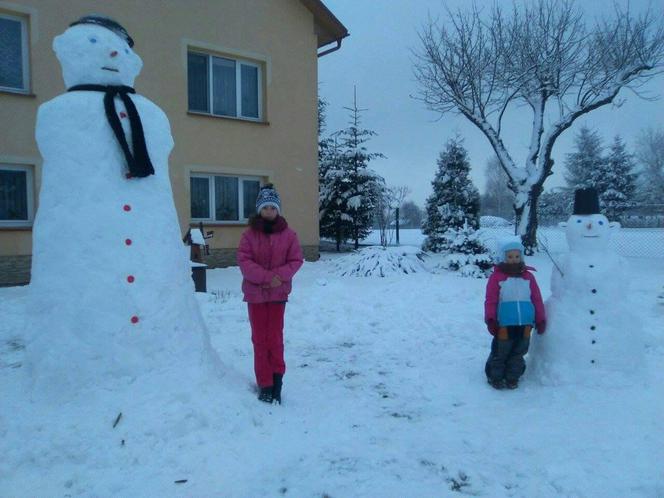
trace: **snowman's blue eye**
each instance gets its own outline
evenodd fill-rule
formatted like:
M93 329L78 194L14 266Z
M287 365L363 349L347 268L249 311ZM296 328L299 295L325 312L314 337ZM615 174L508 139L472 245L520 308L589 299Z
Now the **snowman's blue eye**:
M129 54L129 49L125 48L125 54Z
M96 44L97 40L95 37L91 37L90 36L89 41L94 44L95 42Z
M604 222L600 220L599 222L598 220L599 225L603 225L604 223Z
M578 222L576 223L580 223L583 222L579 219L575 220Z

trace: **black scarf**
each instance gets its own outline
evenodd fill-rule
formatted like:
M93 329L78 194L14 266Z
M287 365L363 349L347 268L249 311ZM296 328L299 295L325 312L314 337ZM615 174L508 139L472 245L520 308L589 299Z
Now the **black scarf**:
M134 88L127 86L102 85L94 84L84 84L71 87L67 91L96 91L104 93L104 106L107 119L124 153L129 171L128 177L146 177L155 173L149 157L146 145L143 127L137 109L128 94L135 93ZM117 94L126 106L130 124L133 148L133 154L130 149L116 110L114 99Z

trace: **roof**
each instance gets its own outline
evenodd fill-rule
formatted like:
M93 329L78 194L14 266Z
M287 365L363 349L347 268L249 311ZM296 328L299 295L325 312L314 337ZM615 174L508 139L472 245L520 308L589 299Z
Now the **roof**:
M318 48L334 42L338 42L349 35L348 30L324 4L321 0L300 0L305 7L312 12L314 18L315 28L315 32L318 38Z

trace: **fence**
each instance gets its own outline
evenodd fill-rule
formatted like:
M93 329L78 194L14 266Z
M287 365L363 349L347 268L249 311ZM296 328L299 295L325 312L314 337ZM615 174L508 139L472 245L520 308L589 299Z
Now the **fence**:
M664 258L664 228L622 228L611 234L609 247L622 256L626 257L649 258ZM564 229L556 226L539 227L537 234L538 240L552 253L566 252L568 248ZM482 237L488 244L509 235L514 235L514 228L507 227L505 228L482 228Z

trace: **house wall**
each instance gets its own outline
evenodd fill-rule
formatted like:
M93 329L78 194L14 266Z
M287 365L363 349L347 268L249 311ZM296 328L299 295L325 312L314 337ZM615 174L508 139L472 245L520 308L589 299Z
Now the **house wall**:
M135 40L135 50L143 59L144 67L135 84L135 88L162 108L170 119L175 146L170 158L170 175L182 234L190 227L189 173L226 173L257 176L274 183L281 194L284 214L299 236L308 259L318 258L317 95L317 43L312 13L297 0L157 0L129 1L69 0L65 2L28 0L0 1L0 11L29 16L30 45L31 95L0 92L0 121L4 125L0 137L0 162L16 162L35 165L35 192L40 188L40 159L34 138L36 114L39 105L65 91L60 68L51 46L53 38L64 31L69 23L86 14L95 13L109 16L121 23ZM222 55L238 56L258 62L263 70L264 98L262 123L188 113L187 108L187 46ZM16 283L16 267L25 267L31 253L31 230L0 228L0 283ZM216 224L205 228L215 232L211 245L210 264L219 265L234 264L234 250L246 225ZM104 227L84 227L89 231Z

